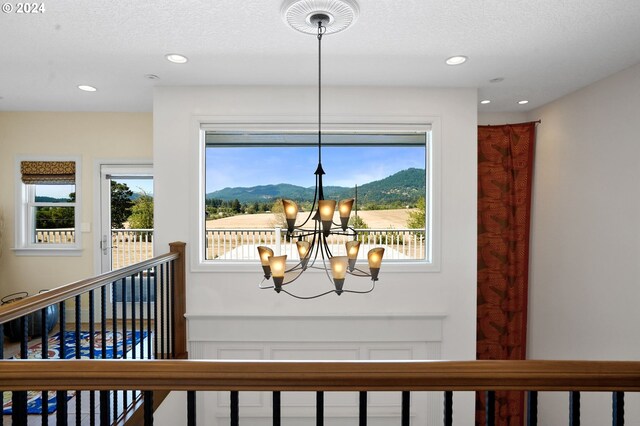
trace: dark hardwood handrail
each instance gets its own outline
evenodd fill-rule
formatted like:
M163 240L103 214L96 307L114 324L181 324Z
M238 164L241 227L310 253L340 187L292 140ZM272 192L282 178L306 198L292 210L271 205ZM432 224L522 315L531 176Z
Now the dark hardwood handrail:
M182 252L174 251L173 244L180 244L183 249L185 243L171 243L172 251L168 253L113 271L109 272L90 278L81 280L58 287L42 293L0 306L0 324L3 324L46 307L69 299L121 279L126 278L134 274L172 260L179 259L184 250Z
M0 388L14 390L50 390L67 389L90 390L195 390L276 391L450 391L506 390L561 391L640 391L640 361L551 361L547 360L507 361L326 361L259 361L135 360L0 360Z

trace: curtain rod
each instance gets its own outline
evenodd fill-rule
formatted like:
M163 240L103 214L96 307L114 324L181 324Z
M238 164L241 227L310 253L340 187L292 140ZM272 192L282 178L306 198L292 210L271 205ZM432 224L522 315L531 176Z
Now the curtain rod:
M529 122L515 123L496 124L491 125L493 124L479 125L480 126L485 126L490 127L495 126L514 125L528 124L530 123L541 124L541 119L537 119L539 120Z

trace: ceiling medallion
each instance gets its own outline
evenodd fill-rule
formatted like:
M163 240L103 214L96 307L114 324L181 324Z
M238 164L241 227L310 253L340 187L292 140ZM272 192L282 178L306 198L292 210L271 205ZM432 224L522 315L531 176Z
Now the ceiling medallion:
M333 34L344 30L351 26L357 19L359 14L359 8L357 3L353 0L287 0L283 5L281 11L282 17L286 24L298 31L312 35L317 35L318 29L317 21L315 21L311 18L318 15L324 15L327 19L324 20L325 34Z

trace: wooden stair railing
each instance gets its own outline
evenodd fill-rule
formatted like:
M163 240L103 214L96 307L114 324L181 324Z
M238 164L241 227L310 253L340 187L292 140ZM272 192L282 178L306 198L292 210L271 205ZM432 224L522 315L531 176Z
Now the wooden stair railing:
M537 393L543 391L567 391L572 401L570 424L579 424L579 404L575 405L581 392L612 392L612 416L614 425L624 425L624 392L640 392L640 362L630 361L400 361L380 362L376 361L328 362L296 361L241 361L141 360L53 361L30 360L26 361L0 361L0 375L3 387L19 391L27 389L140 390L145 396L145 425L153 424L153 391L188 390L187 418L183 424L196 425L195 391L230 391L230 417L232 426L239 425L238 391L274 391L273 424L280 425L280 393L292 391L315 391L318 396L318 424L322 424L323 410L323 391L360 391L360 425L366 425L366 392L379 391L402 391L403 400L401 418L396 424L409 425L409 393L413 391L444 391L444 425L452 425L454 415L452 392L457 391L486 391L491 401L496 390L528 391L529 413L527 417L529 426L537 425ZM495 425L495 406L491 405L487 411L487 425ZM640 419L635 419L629 424L640 424Z
M170 252L124 268L62 286L40 294L0 306L0 360L12 354L5 350L5 334L18 341L17 357L21 359L33 358L28 346L40 342L39 357L44 363L55 362L48 359L50 349L57 349L62 363L70 362L69 357L78 359L82 356L94 359L108 358L108 350L115 359L121 351L122 358L147 359L187 359L185 307L185 242L170 243ZM133 392L120 395L104 391L99 394L101 424L121 424L133 418L141 400L141 394ZM12 421L14 425L27 424L27 392L17 389L12 396ZM57 391L55 414L57 424L67 424L67 389ZM51 327L57 323L58 343L72 340L70 344L58 344L57 348L49 348ZM81 393L75 395L76 413L76 424L80 424ZM95 392L90 392L91 419L95 417ZM40 409L42 424L49 424L48 409ZM87 331L88 347L83 349L81 335ZM41 396L43 407L47 407L48 396L44 391ZM165 391L155 396L158 404L166 395ZM0 377L0 390L7 390L4 380ZM67 306L73 315L72 321L67 319ZM41 336L29 343L32 333ZM4 416L0 416L0 426L4 424ZM113 340L108 343L107 336L112 336ZM13 364L16 360L4 361Z

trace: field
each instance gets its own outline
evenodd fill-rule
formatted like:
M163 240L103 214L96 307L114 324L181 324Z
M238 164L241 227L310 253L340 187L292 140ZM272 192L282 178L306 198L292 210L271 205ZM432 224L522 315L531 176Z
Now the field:
M206 228L209 229L266 228L274 228L278 222L276 215L271 213L262 213L260 214L247 214L234 216L226 218L206 221ZM371 228L391 228L395 229L406 228L409 213L416 209L392 209L390 210L381 210L359 211L358 214L367 224ZM302 223L309 213L299 213L297 223ZM339 222L339 219L335 216L334 221Z

